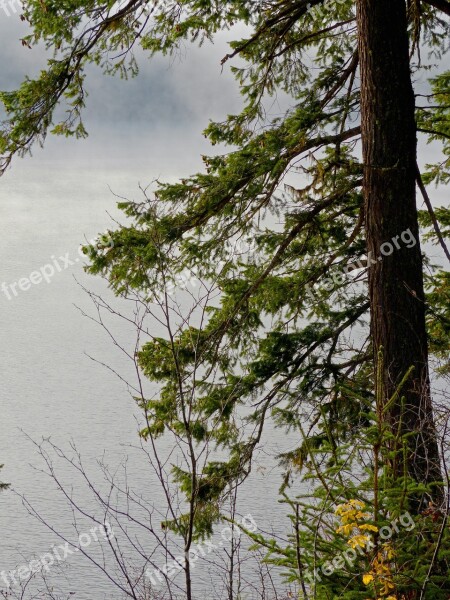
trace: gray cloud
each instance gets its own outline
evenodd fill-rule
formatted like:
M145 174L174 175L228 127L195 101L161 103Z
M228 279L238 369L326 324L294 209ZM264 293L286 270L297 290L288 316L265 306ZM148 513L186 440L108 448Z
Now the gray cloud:
M140 72L136 78L125 81L115 77L105 76L97 66L88 67L86 86L88 94L84 119L91 138L82 141L48 138L44 150L35 149L33 162L55 161L68 167L75 162L96 161L100 167L110 162L132 169L146 165L149 178L182 169L184 174L201 166L199 153L209 151L210 147L204 140L202 134L210 119L223 119L227 114L240 110L241 102L238 87L228 69L221 70L220 60L227 51L227 40L233 35L224 33L219 36L217 43L207 48L187 47L175 58L157 56L150 60L141 49L137 53ZM7 17L0 8L0 35L2 39L3 59L0 65L0 89L7 90L15 89L26 76L36 76L46 63L46 52L40 47L31 50L22 46L20 40L28 31L26 24L21 22L18 14ZM14 169L18 168L16 159Z

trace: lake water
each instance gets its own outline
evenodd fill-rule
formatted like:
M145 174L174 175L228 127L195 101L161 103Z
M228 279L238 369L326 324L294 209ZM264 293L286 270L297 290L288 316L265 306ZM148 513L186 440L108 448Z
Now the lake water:
M126 377L131 367L101 329L80 314L76 307L92 310L87 295L76 281L111 298L104 282L84 274L78 250L80 243L111 226L110 214L116 217L115 200L107 185L122 193L137 185L138 171L93 170L85 163L78 169L64 168L61 164L26 161L1 181L0 224L1 282L6 282L9 291L0 293L0 317L3 336L0 365L2 377L0 459L5 465L0 479L11 483L14 490L0 494L0 572L6 572L50 551L52 545L62 543L55 534L31 516L16 493L23 494L49 524L73 541L73 514L57 490L55 482L38 471L44 466L34 443L47 438L73 455L70 444L75 444L93 480L104 490L98 460L103 459L113 470L128 456L129 485L157 510L163 506L161 490L141 451L136 449L139 412L125 386L114 374L91 360L87 355L98 358ZM260 455L257 479L243 489L240 512L251 514L262 530L270 530L281 517L275 499L281 476L270 458ZM63 565L68 580L51 572L66 594L81 600L119 599L122 595L95 566L79 555L70 557ZM56 473L86 510L94 510L92 496L74 470L60 460L55 460ZM46 265L55 265L55 273L49 283L42 282L23 292L16 286L17 297L9 286ZM209 568L206 563L196 571L197 585L213 594ZM281 449L282 437L272 431L270 451ZM127 330L118 328L118 334L127 343ZM96 557L100 549L90 548Z

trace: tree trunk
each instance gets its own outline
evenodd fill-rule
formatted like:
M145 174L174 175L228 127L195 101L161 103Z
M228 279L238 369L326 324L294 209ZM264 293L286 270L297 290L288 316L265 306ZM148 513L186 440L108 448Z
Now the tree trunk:
M420 246L416 202L416 154L417 150L414 99L409 62L409 48L405 0L357 0L361 81L361 117L364 170L364 190L367 246L369 259L369 293L371 308L371 328L376 368L378 369L378 350L383 348L382 380L384 401L390 399L410 367L415 367L400 394L405 398L403 408L400 397L387 412L393 430L402 434L414 432L407 444L407 473L418 482L430 483L442 480L430 391L425 313L422 258ZM394 475L402 475L402 461L394 460ZM438 485L432 497L437 503L442 496ZM423 498L415 506L415 510L421 510Z

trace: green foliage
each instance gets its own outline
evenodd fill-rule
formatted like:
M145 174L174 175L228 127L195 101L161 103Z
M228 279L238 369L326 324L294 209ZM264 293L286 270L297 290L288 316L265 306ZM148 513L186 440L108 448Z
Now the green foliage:
M432 353L439 361L436 373L443 375L450 375L449 346L450 322L450 274L439 266L430 265L430 272L426 274L425 280L427 295L427 320L430 348ZM436 246L440 243L432 222L431 215L426 211L419 211L420 224L425 229L424 239L431 242ZM450 210L446 207L436 207L434 210L435 216L439 224L441 233L443 239L450 239Z
M269 4L192 2L155 7L151 24L141 39L150 52L175 53L182 39L205 41L222 28L241 22L251 29L247 38L233 42L223 64L239 56L244 64L233 68L245 101L244 110L220 123L210 123L205 133L213 144L224 143L235 147L228 154L204 157L205 171L173 184L159 184L152 197L141 203L123 202L120 206L132 222L112 233L113 247L107 254L90 249L91 273L105 275L117 295L139 294L150 305L172 306L172 291L184 270L194 274L206 288L215 289L216 300L207 307L201 326L179 327L173 337L154 339L139 351L139 364L144 374L162 387L156 400L140 400L148 421L143 437L175 434L196 444L211 442L227 454L222 461L213 461L198 473L176 468L173 475L188 499L206 497L204 505L217 507L210 513L199 510L203 529L209 530L228 486L248 476L254 449L260 440L264 423L271 415L278 427L298 433L307 419L312 424L323 418L328 432L317 434L307 443L344 450L360 429L368 426L367 406L373 401L372 351L368 329L367 272L360 261L365 249L362 191L362 166L359 159L359 102L357 45L353 1L287 2ZM432 104L417 108L419 130L435 124L431 136L442 143L446 154L446 76L434 77ZM422 13L421 46L437 53L448 25L429 7ZM282 91L291 99L291 106L282 117L265 112L267 96ZM434 355L443 357L448 346L448 329L428 322ZM302 466L308 451L303 445L282 459ZM247 257L232 252L233 245L250 241L255 247ZM434 310L445 316L443 295L428 298ZM245 411L247 428L238 428L234 417ZM210 377L189 378L200 367ZM335 456L328 469L334 473L341 459ZM437 210L437 219L445 226L446 213ZM441 270L432 281L437 283L447 275ZM436 182L443 182L445 164ZM412 36L417 24L411 16ZM108 33L100 42L108 45ZM315 56L312 70L309 56ZM423 227L430 226L424 215Z
M408 477L397 478L393 476L393 460L403 460L403 446L408 442L393 435L390 424L385 421L386 407L361 397L360 404L366 423L348 437L347 443L335 445L326 413L316 424L313 436L304 436L300 454L285 456L286 478L281 493L283 502L288 509L292 532L284 546L270 538L253 534L254 547L266 549L265 561L280 569L286 582L297 585L300 598L352 600L367 600L367 596L381 600L405 600L409 598L447 598L450 591L450 536L448 524L448 509L441 509L431 504L419 514L411 514L410 498L417 494L431 494L431 490ZM292 495L291 488L298 488L300 478L300 489L307 490L300 495Z
M427 133L429 142L434 141L441 141L443 146L442 151L445 158L437 164L431 165L427 165L427 170L424 174L424 179L425 183L448 184L450 181L450 76L450 71L447 71L430 80L431 88L431 94L425 98L431 103L427 106L418 108L418 130Z
M204 171L176 183L161 184L142 203L121 202L128 223L111 233L112 247L106 252L92 246L85 250L91 261L89 273L105 276L116 295L136 298L146 307L159 307L164 318L179 313L182 291L174 291L183 273L195 274L205 299L198 321L181 318L165 337L154 338L138 349L137 360L142 373L159 387L155 398L137 397L147 421L141 437L151 440L170 434L188 450L189 464L173 465L172 476L186 500L186 513L163 524L187 541L208 535L220 515L221 502L232 486L239 485L251 472L253 455L269 418L299 441L297 447L282 457L286 470L283 500L293 509L296 540L284 549L275 541L253 538L269 550L268 558L283 567L291 580L301 582L302 571L346 548L346 540L336 533L336 504L358 498L373 510L373 522L380 526L407 507L408 498L424 492L406 478L393 481L386 466L400 455L392 432L379 428L382 418L375 413L373 355L368 320L367 264L360 261L366 249L360 154L360 95L354 0L230 0L132 1L119 8L116 2L93 0L26 0L24 14L34 30L24 44L44 42L54 55L37 80L26 80L18 90L0 93L7 113L0 136L3 170L17 153L23 155L49 133L83 136L84 72L87 63L99 64L106 74L135 75L139 72L131 49L137 42L150 53L175 54L184 40L208 44L218 31L238 25L246 29L246 38L233 41L222 65L239 58L232 68L244 99L243 112L209 124L205 132L212 145L224 143L233 149L219 156L204 156ZM443 160L426 168L425 181L440 184L449 182L449 72L434 75L428 95L417 97L417 131L441 145ZM431 66L419 63L418 48L438 61L448 48L449 22L427 2L410 2L411 67L417 80ZM418 537L398 540L399 588L419 589L436 544L436 526L418 516ZM438 268L429 284L430 348L448 373L449 278L446 270ZM336 572L317 588L316 598L366 598L367 592L353 570ZM425 597L448 597L448 584L438 578L447 575L446 537L437 557L444 567L433 572ZM287 485L297 469L306 469L304 481L315 485L311 496L289 498ZM282 116L271 114L268 98L281 93L289 107ZM361 454L369 455L376 446L386 468L361 461ZM69 110L63 122L54 122L55 107L64 102ZM448 210L438 209L435 216L448 233ZM368 573L370 555L360 557L356 572ZM214 449L202 465L196 459L205 445ZM237 243L253 245L251 254L233 251ZM423 552L424 562L412 563L413 550ZM422 224L429 234L431 220L423 213ZM383 483L376 489L378 475Z

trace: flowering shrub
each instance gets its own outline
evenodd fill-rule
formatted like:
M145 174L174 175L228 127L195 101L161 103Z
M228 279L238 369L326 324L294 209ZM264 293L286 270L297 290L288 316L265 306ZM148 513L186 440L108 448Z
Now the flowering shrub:
M395 593L396 587L393 580L392 564L395 557L395 552L392 543L389 541L377 546L370 531L377 534L379 530L377 526L367 522L370 517L369 512L364 512L366 504L359 500L352 499L347 503L339 505L335 511L342 524L337 528L336 533L340 533L349 538L347 543L354 549L359 547L369 549L376 547L375 557L371 561L371 569L361 577L363 582L366 586L371 586L378 600L400 600Z

